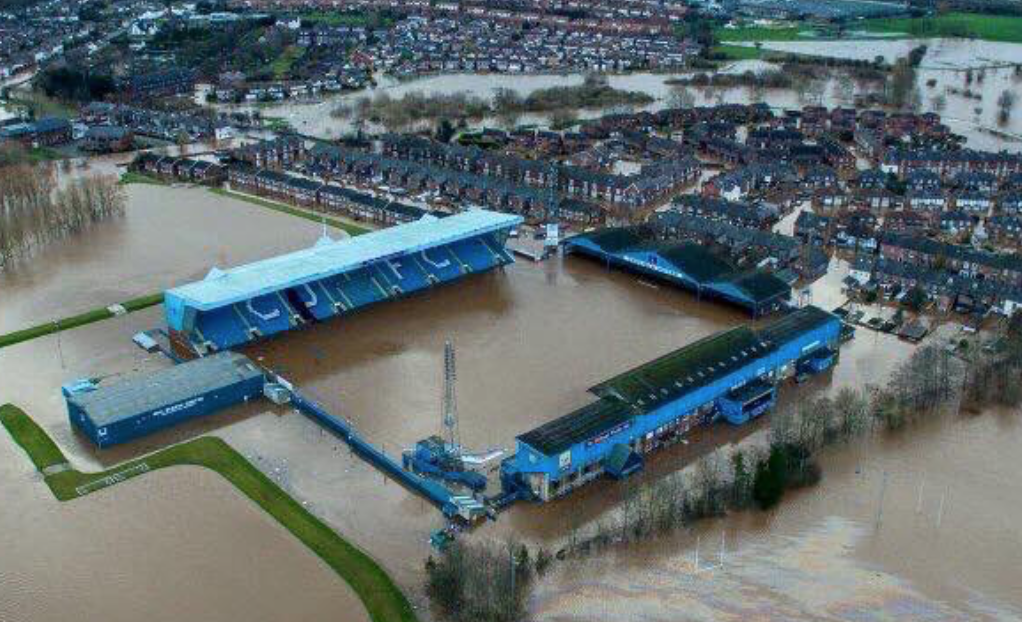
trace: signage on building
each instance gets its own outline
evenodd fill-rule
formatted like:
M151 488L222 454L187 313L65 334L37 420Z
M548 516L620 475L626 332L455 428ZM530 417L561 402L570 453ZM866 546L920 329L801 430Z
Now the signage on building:
M560 453L558 460L559 462L559 469L563 471L565 470L569 470L571 466L571 454L570 450Z
M621 432L630 427L631 423L630 421L626 421L595 437L587 441L585 445L588 448L599 444L605 441L609 438Z
M547 223L546 225L545 246L557 246L559 243L559 225L556 223Z

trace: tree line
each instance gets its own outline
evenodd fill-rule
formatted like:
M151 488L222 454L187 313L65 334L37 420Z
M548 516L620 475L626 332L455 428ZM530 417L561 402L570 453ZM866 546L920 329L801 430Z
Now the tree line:
M19 259L54 241L79 233L95 223L123 215L125 202L123 190L113 177L96 176L74 179L60 185L53 165L16 164L0 167L0 270L8 269Z

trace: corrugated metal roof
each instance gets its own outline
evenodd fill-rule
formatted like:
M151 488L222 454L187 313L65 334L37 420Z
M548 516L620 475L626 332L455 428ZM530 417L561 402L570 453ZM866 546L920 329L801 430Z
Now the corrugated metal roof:
M466 238L516 226L524 220L519 216L482 210L470 210L443 219L427 216L417 221L314 247L225 270L217 270L205 279L168 290L164 296L183 300L186 305L202 310L208 310L340 274L374 261L420 251Z
M67 401L80 407L98 428L163 407L170 406L263 374L246 356L231 352L225 352L195 360L152 373L134 377L109 385L101 385L96 390L70 396Z

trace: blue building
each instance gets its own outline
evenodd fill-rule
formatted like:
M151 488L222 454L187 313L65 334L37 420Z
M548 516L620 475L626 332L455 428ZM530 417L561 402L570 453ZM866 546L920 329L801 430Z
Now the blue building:
M604 474L621 478L642 467L642 455L680 439L692 428L719 417L739 426L773 408L779 380L796 374L822 372L835 363L841 328L840 318L811 305L794 311L757 329L744 325L710 336L593 386L589 391L599 398L594 402L517 437L515 454L502 464L502 480L506 488L526 491L529 496L545 500L561 495Z
M350 313L373 304L514 262L504 245L511 230L522 222L522 217L474 209L441 219L429 215L409 223L339 241L323 237L314 247L226 270L213 269L205 279L166 291L164 304L167 322L175 347L199 353L226 349L275 334Z
M566 252L578 253L604 262L608 265L657 278L693 292L698 296L722 300L748 310L755 318L783 308L791 297L791 287L778 277L761 270L740 271L698 243L690 242L657 242L651 231L643 227L605 229L572 237L565 241Z
M62 389L67 405L70 422L101 448L126 442L192 418L203 416L262 395L264 384L263 372L245 356L231 352L224 352L180 364L151 373L139 375L113 384L104 384L88 379L66 384Z

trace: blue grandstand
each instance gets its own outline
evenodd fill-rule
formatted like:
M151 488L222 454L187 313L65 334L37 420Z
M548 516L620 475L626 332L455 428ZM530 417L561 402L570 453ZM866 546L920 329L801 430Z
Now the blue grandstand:
M740 426L770 410L775 404L779 382L788 377L825 372L836 363L842 323L838 317L811 305L791 312L761 327L741 326L710 336L673 351L589 388L597 399L579 409L516 437L516 453L502 463L501 476L505 494L546 500L559 496L605 474L618 479L642 468L645 454L683 439L692 428L719 418Z
M719 299L748 310L755 318L784 308L791 295L791 287L777 276L761 270L740 271L701 245L693 242L658 242L650 231L643 227L606 228L604 229L571 237L564 242L566 251L595 258L611 266L654 277L691 291L702 297Z
M417 221L339 241L324 237L311 248L226 270L213 269L204 279L166 291L164 303L167 322L175 344L198 353L232 348L260 338L346 314L366 306L512 263L514 258L504 247L510 231L522 222L522 217L481 210L472 210L441 219L428 215Z

